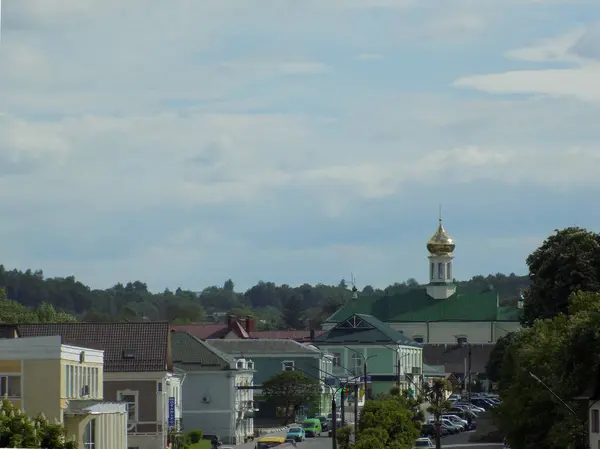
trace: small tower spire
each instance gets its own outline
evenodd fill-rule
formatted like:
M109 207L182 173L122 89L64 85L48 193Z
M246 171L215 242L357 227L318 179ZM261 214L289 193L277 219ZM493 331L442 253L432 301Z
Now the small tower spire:
M438 224L435 234L427 241L427 249L429 253L429 277L430 281L427 288L428 295L436 299L445 299L453 295L457 291L453 281L452 270L453 253L455 249L455 242L444 228L442 221L442 207L440 203L438 211Z

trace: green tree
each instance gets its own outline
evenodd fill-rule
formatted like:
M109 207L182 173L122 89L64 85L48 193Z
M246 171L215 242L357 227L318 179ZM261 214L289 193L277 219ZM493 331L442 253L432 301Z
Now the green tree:
M31 418L18 409L9 401L5 399L0 406L0 447L19 447L53 449L78 449L75 442L65 440L65 431L62 425L49 422L43 415Z
M600 291L600 234L594 233L578 227L570 227L562 230L557 230L542 243L527 259L531 284L525 295L524 313L522 321L524 325L531 326L536 318L550 318L560 313L568 313L568 298L574 291Z
M425 383L423 385L423 395L425 399L429 404L427 411L434 415L434 423L436 430L436 434L435 438L436 442L436 449L441 449L441 428L440 417L444 414L451 408L451 404L447 399L448 394L451 390L451 386L447 380L443 379L434 379L433 384Z
M491 353L485 368L487 377L492 382L498 382L501 377L501 370L505 354L509 347L516 337L517 333L510 333L498 339Z
M560 314L551 319L535 321L532 327L521 331L515 336L504 356L499 385L502 402L495 413L501 430L515 449L546 448L550 449L569 448L584 449L587 413L587 408L571 399L581 394L582 390L594 380L597 364L597 359L589 354L600 354L600 293L575 292L570 296L568 314ZM553 392L565 401L569 407L564 405L538 381L532 375L536 376Z
M276 374L263 383L263 394L269 402L275 406L279 416L283 419L283 424L286 425L294 418L295 413L301 405L314 403L320 394L320 386L318 380L307 376L297 371L283 371Z
M360 416L358 428L359 432L353 449L368 447L368 444L374 444L375 441L379 441L385 447L411 448L416 438L418 438L420 426L414 420L414 413L403 405L400 401L393 399L386 399L382 400L373 400L367 401Z

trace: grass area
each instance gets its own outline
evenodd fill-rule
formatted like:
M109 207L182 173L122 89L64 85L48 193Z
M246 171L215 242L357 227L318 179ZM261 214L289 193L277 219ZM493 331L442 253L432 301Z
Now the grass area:
M190 444L190 449L211 449L211 445L209 440L203 440L199 442L191 445Z

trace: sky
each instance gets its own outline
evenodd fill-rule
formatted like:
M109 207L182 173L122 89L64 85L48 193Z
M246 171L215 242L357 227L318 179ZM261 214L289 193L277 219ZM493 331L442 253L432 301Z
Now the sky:
M167 287L197 290L232 279L240 291L260 280L291 284L337 283L354 275L358 288L368 284L381 287L410 278L428 280L426 241L435 231L440 203L446 228L456 241L454 273L458 280L495 272L526 274L525 257L556 229L572 225L600 229L600 5L599 1L489 0L3 0L0 48L0 260L7 268L42 269L46 276L73 276L97 289L138 279L157 291Z

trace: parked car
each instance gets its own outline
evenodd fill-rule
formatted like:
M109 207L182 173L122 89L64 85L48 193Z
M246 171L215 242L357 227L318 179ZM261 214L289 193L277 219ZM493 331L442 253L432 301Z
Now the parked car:
M305 419L302 425L305 432L305 437L313 437L320 436L322 429L320 420L315 418Z
M330 420L325 416L320 416L316 419L319 419L321 423L321 427L324 432L329 430L330 422Z
M431 448L435 447L435 446L429 437L422 437L417 439L413 447L416 448Z
M424 437L431 437L435 436L435 427L433 424L429 423L427 424L423 424L421 428L421 436Z
M288 429L288 430L286 438L291 439L295 441L301 442L305 440L305 432L303 428L301 427L292 427Z
M454 414L444 414L446 415L442 415L442 419L446 419L450 420L453 424L460 426L462 431L468 430L469 426L469 425L468 421Z
M441 420L442 426L446 427L451 431L449 432L453 434L461 432L463 430L461 426L453 423L451 420L442 418Z

